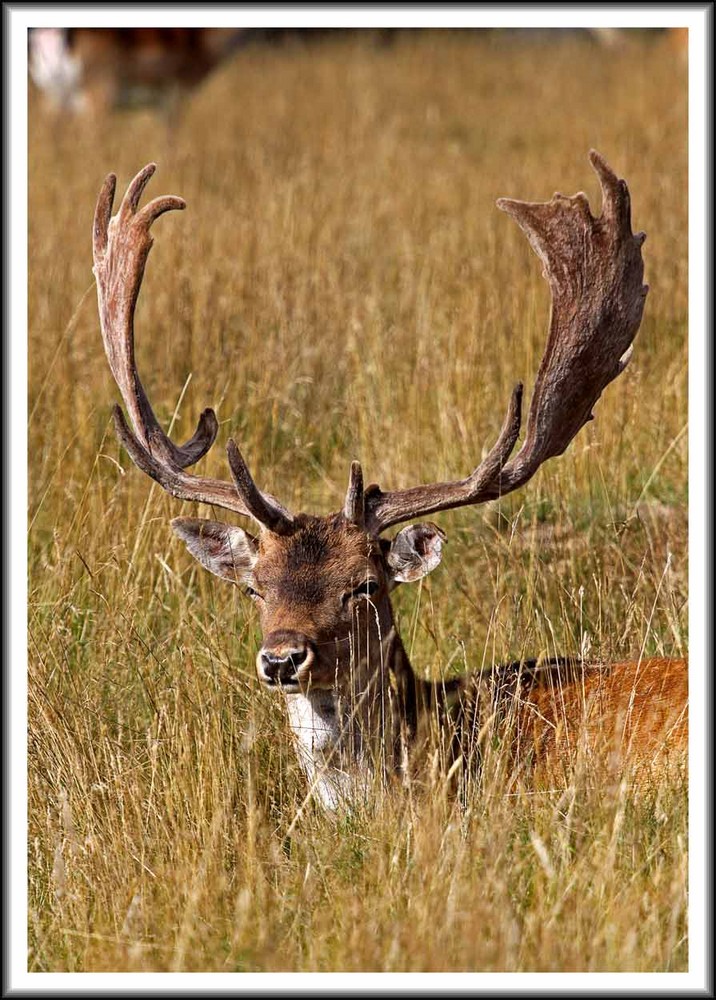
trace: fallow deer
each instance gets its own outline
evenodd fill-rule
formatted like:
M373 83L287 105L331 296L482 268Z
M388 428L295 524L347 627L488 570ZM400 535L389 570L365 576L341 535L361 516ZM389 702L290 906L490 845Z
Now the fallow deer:
M53 106L61 110L80 113L104 113L114 108L147 104L164 104L169 107L204 80L211 71L248 38L248 28L89 28L33 28L29 37L29 68L31 77Z
M223 522L178 516L171 525L193 556L210 572L242 588L256 604L264 636L255 664L260 682L284 695L300 761L312 791L327 808L354 801L373 776L397 775L408 781L436 747L448 772L480 757L480 744L490 719L511 719L510 744L519 758L553 778L579 746L596 759L604 751L633 759L644 773L672 761L683 763L687 736L687 668L685 660L650 659L607 665L565 660L518 663L433 684L416 676L396 629L389 594L398 584L418 581L440 564L444 533L435 523L414 520L453 508L492 501L523 486L548 458L561 454L592 415L592 408L606 386L626 368L649 288L643 284L642 233L631 234L629 190L595 150L589 155L602 189L603 212L595 219L583 193L539 203L500 199L496 205L516 220L541 260L553 296L550 331L536 380L523 443L513 456L521 425L522 383L515 385L500 434L485 458L466 479L394 490L364 485L360 463L352 462L343 509L325 516L295 513L257 486L236 443L227 442L230 481L187 473L213 446L219 425L212 409L203 410L193 437L181 446L171 441L159 425L136 370L134 346L134 312L151 244L150 226L164 213L186 207L181 197L162 196L139 208L139 201L156 167L150 163L132 180L116 215L111 217L117 179L107 177L98 199L93 228L93 252L101 329L107 359L129 415L114 406L117 437L137 466L178 500L211 504L256 522L257 535ZM382 535L388 528L407 523L390 541Z

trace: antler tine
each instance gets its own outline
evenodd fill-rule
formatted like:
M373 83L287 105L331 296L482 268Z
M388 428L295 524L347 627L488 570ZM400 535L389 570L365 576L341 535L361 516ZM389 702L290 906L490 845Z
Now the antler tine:
M594 149L590 149L589 154L589 159L592 166L599 179L602 193L603 207L603 216L614 224L621 234L631 236L631 207L629 190L625 181L619 179L603 157ZM646 234L640 233L635 237L643 242Z
M629 192L625 181L618 179L601 155L592 149L589 159L599 178L603 197L602 215L593 218L585 195L581 192L571 198L556 193L550 202L537 204L501 198L496 205L517 221L543 264L552 297L550 331L536 380L523 444L516 456L508 461L519 431L521 386L515 391L498 443L468 479L384 493L375 485L366 492L366 521L376 534L392 524L441 510L493 500L524 485L546 459L561 454L592 414L592 409L605 387L624 370L631 356L632 342L640 325L648 286L643 285L643 262L640 250L646 235L631 233Z
M362 468L359 462L355 461L351 463L349 482L344 503L344 517L349 521L360 526L364 526L364 484Z
M157 481L166 490L178 498L214 504L240 514L252 516L271 531L292 518L273 498L261 494L249 476L251 487L245 493L239 485L211 478L195 476L182 471L200 460L212 446L217 436L218 424L214 411L209 407L202 412L194 435L180 447L171 441L158 423L137 372L134 347L134 314L147 260L153 241L150 231L152 224L165 212L185 209L184 199L169 195L156 198L138 211L139 201L157 166L151 162L141 170L130 183L116 215L111 217L117 179L112 173L106 178L97 201L93 227L93 254L101 329L107 359L128 413L131 429L118 406L114 414L117 435L138 467ZM267 514L267 521L260 520L262 512Z
M293 527L293 519L286 509L274 498L260 491L255 483L236 443L231 439L226 446L229 464L236 491L242 498L248 514L274 534L289 534Z

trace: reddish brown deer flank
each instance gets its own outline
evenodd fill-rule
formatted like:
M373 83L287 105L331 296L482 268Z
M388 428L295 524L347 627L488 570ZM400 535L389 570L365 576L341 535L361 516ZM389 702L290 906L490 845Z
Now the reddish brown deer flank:
M522 444L513 455L521 428L522 384L515 385L498 438L484 460L464 479L393 490L364 484L360 463L352 462L342 510L322 516L294 512L257 486L236 443L227 442L229 477L223 481L187 472L213 446L219 425L212 409L203 411L192 439L176 446L160 427L137 372L134 351L134 312L152 239L150 228L161 214L186 207L178 196L157 197L141 209L138 204L155 168L151 163L133 179L114 217L115 177L109 175L98 198L93 231L94 262L101 329L108 361L128 413L114 407L116 433L136 465L177 499L211 504L254 521L254 533L223 522L186 517L174 519L173 529L207 570L243 588L256 605L264 634L256 665L260 682L284 695L300 761L312 793L329 808L355 802L377 778L419 781L429 761L439 759L445 774L480 766L481 740L494 722L512 744L516 765L555 781L581 759L589 766L629 767L635 782L657 779L666 766L684 766L687 740L687 662L644 658L617 664L589 663L569 658L508 664L438 683L417 677L396 628L389 594L396 586L421 579L440 564L445 534L436 524L415 519L499 498L525 485L547 459L561 454L588 420L603 390L626 368L641 321L648 288L643 282L642 233L632 234L629 189L594 150L589 159L602 185L602 214L593 216L584 193L539 203L500 199L497 206L518 222L541 261L553 297L549 335L535 383ZM391 539L382 534L396 525L404 525Z

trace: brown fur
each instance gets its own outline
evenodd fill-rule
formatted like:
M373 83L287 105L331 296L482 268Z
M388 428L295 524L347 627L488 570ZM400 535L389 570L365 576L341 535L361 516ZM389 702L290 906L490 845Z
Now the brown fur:
M479 767L486 741L495 735L509 743L516 773L528 770L539 784L564 784L581 760L593 770L619 777L627 768L638 786L649 785L666 774L685 773L688 750L688 665L685 659L652 658L602 665L563 658L541 662L531 661L496 666L490 670L440 683L411 681L409 663L402 656L404 731L418 747L417 721L421 715L437 721L437 727L423 727L422 736L427 745L434 745L436 728L447 766L461 755Z
M379 648L381 622L388 631L393 620L387 596L387 583L380 547L359 528L338 514L323 518L297 515L295 530L285 537L263 532L260 537L258 561L254 571L255 588L260 596L257 603L265 638L264 648L280 649L295 634L305 637L315 649L316 658L312 671L313 686L333 686L350 667L352 639L366 644L372 639L375 649ZM380 582L372 603L378 614L372 613L365 601L351 602L349 595L368 575Z
M565 772L565 765L582 753L592 762L617 770L626 760L643 781L658 777L661 771L685 766L688 746L688 673L686 660L651 658L613 664L605 667L591 666L563 684L548 683L536 684L531 687L519 709L519 725L523 741L530 745L540 772L544 777L556 777Z

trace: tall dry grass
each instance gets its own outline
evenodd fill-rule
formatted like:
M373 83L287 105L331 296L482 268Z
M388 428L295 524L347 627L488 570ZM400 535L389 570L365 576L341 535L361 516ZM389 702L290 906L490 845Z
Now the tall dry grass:
M183 435L203 405L217 408L221 443L236 435L260 483L296 508L323 513L339 505L350 459L359 456L370 479L394 486L464 474L494 439L514 380L534 377L547 327L548 292L523 236L493 205L499 195L538 199L583 189L599 204L586 150L596 146L631 184L634 228L649 231L644 253L651 290L632 365L597 406L595 422L527 487L499 505L441 515L450 539L443 565L422 587L397 592L396 609L415 666L433 676L543 651L620 657L645 653L685 655L687 647L686 81L684 68L658 40L640 35L626 51L607 51L571 37L541 41L431 33L379 48L359 38L244 52L195 95L172 133L150 113L118 113L101 122L54 120L32 101L30 118L29 961L30 970L476 970L682 970L686 968L686 787L670 783L636 799L627 786L603 788L580 772L565 791L505 793L498 765L462 806L437 791L428 798L378 794L369 809L335 821L310 810L285 838L304 793L280 702L254 682L257 624L242 597L193 565L167 526L183 506L152 487L119 450L109 424L116 394L102 352L91 273L90 228L95 197L108 170L123 184L149 159L160 163L152 191L184 195L188 212L160 220L138 312L138 363L159 416ZM202 467L224 477L223 446Z

